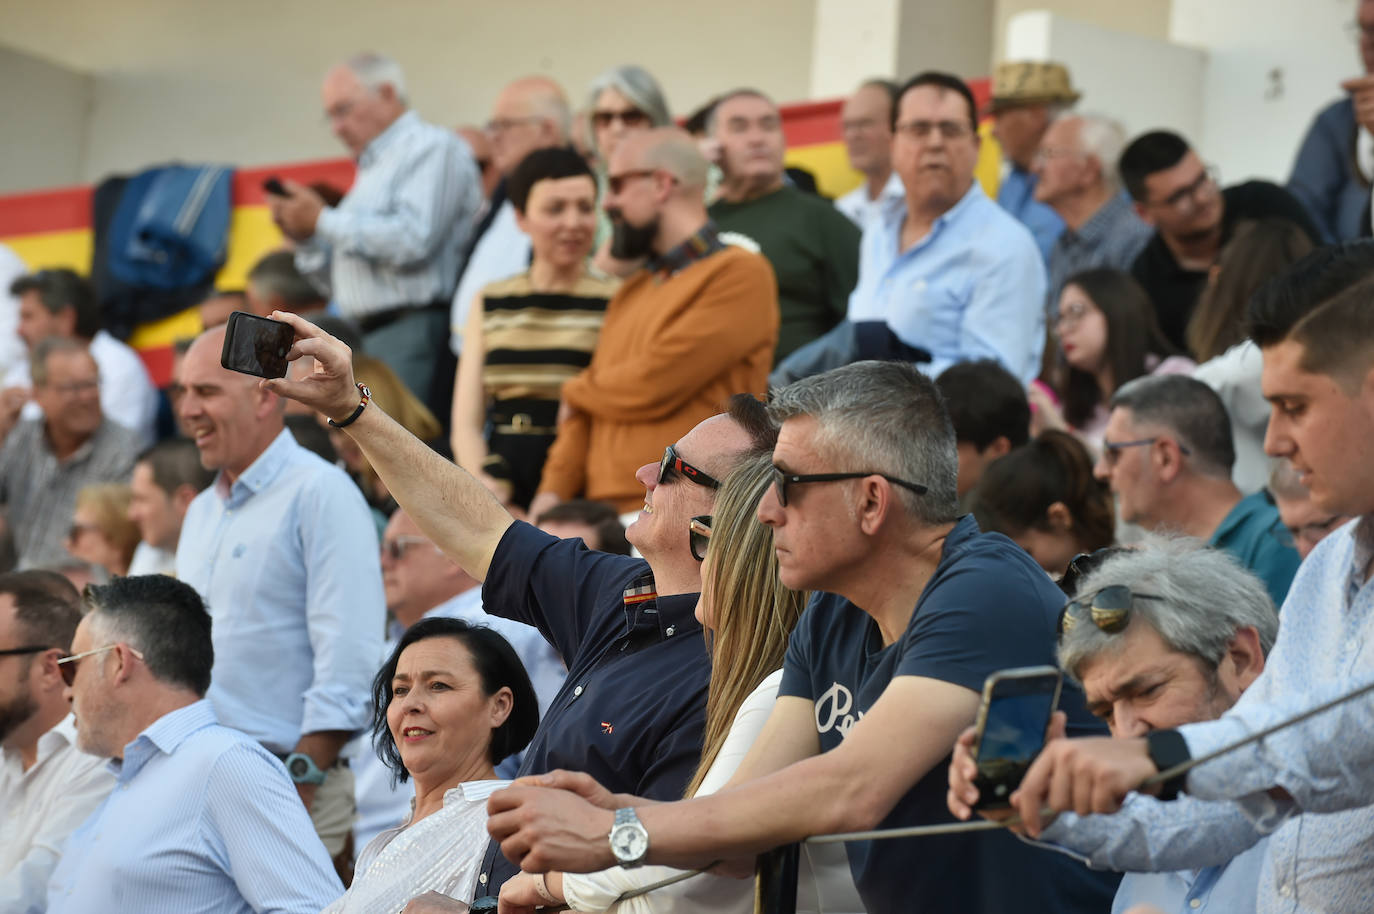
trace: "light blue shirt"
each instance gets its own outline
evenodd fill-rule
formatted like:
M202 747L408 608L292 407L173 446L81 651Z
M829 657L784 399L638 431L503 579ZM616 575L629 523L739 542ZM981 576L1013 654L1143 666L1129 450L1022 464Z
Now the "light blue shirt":
M1034 192L1039 179L1036 175L1022 170L1011 164L1002 177L998 190L997 202L1010 214L1025 226L1031 233L1044 261L1048 264L1055 243L1066 227L1064 221L1049 205L1034 200Z
M281 763L243 734L218 724L209 702L202 700L164 715L125 747L123 759L110 762L117 787L70 837L49 884L48 914L89 914L100 910L145 914L239 914L244 911L317 913L344 890L299 798Z
M299 271L327 281L342 314L353 319L407 305L424 305L446 300L452 293L481 198L480 178L468 145L452 131L423 122L415 112L409 110L373 139L359 157L355 183L337 207L325 208L319 215L314 236L297 248L296 263Z
M370 723L370 684L379 666L385 614L376 528L359 488L340 470L296 443L286 429L229 487L223 472L187 509L177 550L177 576L200 592L213 619L212 634L215 657L209 696L220 719L282 755L293 750L302 734L328 730L359 731Z
M1267 914L1326 911L1374 911L1374 757L1374 696L1368 694L1194 768L1188 775L1188 793L1205 800L1233 800L1261 832L1270 833L1259 885L1258 910ZM1284 603L1279 634L1264 671L1231 709L1216 721L1180 727L1195 759L1374 680L1374 585L1363 574L1374 552L1374 517L1351 522L1322 541L1301 565ZM1267 791L1276 786L1285 789L1293 801L1276 801Z
M1045 338L1044 302L1047 282L1045 265L1028 231L986 196L976 180L962 199L935 221L928 235L906 250L898 252L906 210L896 205L866 229L861 242L859 278L849 303L849 321L884 320L904 343L930 352L933 361L917 367L934 377L956 362L986 358L996 359L1027 385L1039 372Z

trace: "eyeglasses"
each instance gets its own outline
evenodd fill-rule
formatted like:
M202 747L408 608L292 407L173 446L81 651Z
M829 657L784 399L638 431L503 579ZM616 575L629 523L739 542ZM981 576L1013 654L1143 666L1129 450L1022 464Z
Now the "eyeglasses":
M665 450L659 469L657 480L657 485L662 485L673 480L677 474L698 485L709 488L716 489L720 488L720 482L716 479L703 471L682 459L673 445L669 445Z
M394 561L401 560L411 547L422 545L433 545L430 540L422 536L414 535L400 535L392 539L383 541L381 548L384 555ZM438 547L434 545L435 551L441 551Z
M116 649L120 644L115 643L73 655L69 655L59 659L57 663L65 684L70 688L74 683L77 662L84 658ZM133 648L129 648L130 653L142 662L144 658L141 652Z
M640 110L632 108L623 110L615 110L605 109L593 111L591 117L594 127L603 129L610 126L614 121L619 120L626 128L635 128L647 125L650 119L646 113Z
M609 192L614 195L622 193L627 182L635 179L654 176L659 172L654 169L642 169L624 172L616 175L608 175L606 180Z
M1109 441L1104 439L1103 444L1103 458L1111 466L1119 460L1121 449L1150 445L1161 439L1159 435L1155 437L1116 442ZM1179 442L1175 442L1180 452L1185 456L1191 456L1191 450Z
M31 646L29 647L23 647L4 649L0 649L0 656L26 655L27 654L39 653L50 649L51 648L40 646Z
M1108 559L1126 551L1126 547L1114 546L1106 546L1089 553L1079 553L1071 559L1065 572L1057 584L1067 596L1073 597L1080 581L1103 564Z
M1322 520L1315 521L1299 525L1286 525L1281 533L1281 539L1285 545L1294 546L1300 541L1314 546L1329 533L1332 528L1349 519L1346 515L1337 514Z
M512 118L498 118L488 121L485 126L486 133L494 134L503 133L519 126L543 120L543 118L535 116Z
M1107 634L1118 634L1127 627L1135 600L1159 600L1164 598L1155 595L1134 593L1127 585L1111 585L1098 591L1088 600L1070 600L1059 615L1057 630L1060 639L1082 619L1087 618L1101 631Z
M784 507L788 505L787 489L789 485L819 483L878 476L891 483L905 487L918 495L924 495L928 490L926 486L906 481L890 475L874 472L859 472L812 474L808 475L788 474L774 465L772 472L772 484L776 491L780 506Z
M895 128L895 132L918 141L924 141L937 131L944 140L958 140L971 134L972 130L971 126L966 122L950 120L936 122L932 121L919 120L898 123Z
M692 556L699 562L704 561L712 532L711 527L713 517L709 515L693 516L689 523L689 546Z
M1085 318L1092 310L1092 306L1082 301L1073 301L1060 308L1055 321L1055 327L1071 328L1075 326Z
M1196 209L1198 195L1205 190L1209 195L1216 192L1219 176L1215 167L1210 165L1205 167L1200 175L1188 185L1176 191L1161 201L1157 201L1154 205L1162 206L1174 209L1178 215L1187 215Z

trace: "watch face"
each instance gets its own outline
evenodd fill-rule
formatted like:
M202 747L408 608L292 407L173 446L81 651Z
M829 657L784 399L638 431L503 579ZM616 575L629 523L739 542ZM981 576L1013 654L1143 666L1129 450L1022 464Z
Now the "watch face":
M612 849L618 860L625 861L636 861L642 858L647 850L647 834L641 825L633 823L625 823L615 827L610 838Z
M297 758L292 760L289 766L289 772L293 777L298 778L305 776L308 772L308 763L303 759Z

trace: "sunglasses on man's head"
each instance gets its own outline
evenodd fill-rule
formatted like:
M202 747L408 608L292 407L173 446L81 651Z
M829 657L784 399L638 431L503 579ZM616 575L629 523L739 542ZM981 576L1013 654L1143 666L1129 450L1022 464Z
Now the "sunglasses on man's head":
M680 475L690 481L705 487L715 489L720 487L720 482L708 474L682 459L673 445L669 445L665 450L658 472L657 484L662 485L673 480L676 476Z
M1116 546L1106 546L1089 553L1079 553L1071 559L1064 574L1057 583L1066 596L1073 597L1081 580L1089 574L1098 569L1106 560L1126 551L1126 547Z
M689 546L692 556L698 561L704 561L712 532L711 528L712 516L708 515L692 517L689 523Z
M1129 624L1134 601L1138 599L1160 600L1164 598L1156 595L1134 593L1128 585L1111 585L1098 591L1086 600L1075 599L1066 604L1058 619L1057 634L1060 639L1083 619L1089 620L1101 631L1107 634L1121 633Z

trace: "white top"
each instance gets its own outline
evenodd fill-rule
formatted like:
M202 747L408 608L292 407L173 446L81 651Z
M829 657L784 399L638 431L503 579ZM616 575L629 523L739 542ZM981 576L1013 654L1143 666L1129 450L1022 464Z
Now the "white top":
M509 785L509 780L468 781L444 793L444 807L414 825L405 825L382 832L364 848L359 857L352 885L345 894L323 910L322 914L396 914L413 898L431 890L463 902L471 901L475 879L488 842L486 802L490 794Z
M872 220L879 218L888 208L905 201L905 188L899 176L893 171L876 199L870 200L868 196L867 181L834 201L835 208L857 225L861 230L866 228Z
M461 356L462 337L472 301L485 285L525 271L530 265L531 245L528 237L519 229L513 204L507 199L502 205L469 257L451 305L451 347L455 355Z
M754 909L754 881L703 874L617 905L617 914L751 914ZM801 846L796 914L864 912L864 908L854 885L843 844ZM715 760L695 796L706 796L719 790L730 780L760 733L772 709L782 678L782 669L766 677L744 701ZM563 889L567 903L574 911L597 912L607 910L621 893L670 877L680 871L665 866L645 866L627 870L617 867L590 874L564 874Z
M0 244L0 376L7 376L13 365L26 361L26 350L22 339L18 336L19 300L8 291L14 281L29 272L26 263L8 246Z
M159 548L141 540L136 547L128 571L128 576L159 574L175 577L175 552Z
M49 879L60 858L61 850L69 834L87 818L113 788L115 780L103 759L77 750L74 720L70 715L38 740L37 762L26 772L17 753L0 748L0 859L0 910L9 914L26 914L45 911Z
M91 341L89 350L97 365L101 383L100 399L102 411L106 417L136 432L142 447L150 446L155 441L155 426L158 404L158 396L141 359L134 350L101 329ZM9 371L4 380L4 387L32 387L28 358L25 354ZM43 411L36 402L30 401L24 407L20 417L26 419L42 419Z
M1236 458L1232 473L1233 482L1244 494L1252 494L1267 485L1271 469L1271 462L1264 452L1264 441L1271 409L1261 392L1262 357L1260 349L1247 339L1194 369L1192 376L1208 385L1220 396L1231 420L1234 450Z

